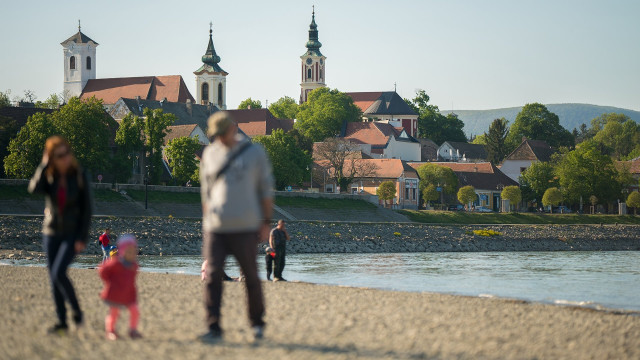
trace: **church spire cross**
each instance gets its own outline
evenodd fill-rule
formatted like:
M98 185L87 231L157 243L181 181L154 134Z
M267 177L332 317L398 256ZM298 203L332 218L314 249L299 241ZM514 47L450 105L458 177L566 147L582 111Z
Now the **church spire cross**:
M78 30L80 33L81 29L81 23L79 18L78 20Z
M212 26L213 24L211 20L209 26L210 24L210 36L212 33Z

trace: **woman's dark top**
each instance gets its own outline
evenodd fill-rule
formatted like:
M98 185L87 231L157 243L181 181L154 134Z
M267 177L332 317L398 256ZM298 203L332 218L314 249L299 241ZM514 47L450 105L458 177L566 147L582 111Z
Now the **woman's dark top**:
M80 169L76 171L72 170L66 177L67 183L66 191L59 186L60 178L46 175L47 165L40 164L29 184L28 189L30 193L41 193L45 195L45 211L43 225L43 231L44 235L61 236L73 236L73 240L87 242L92 210L92 197L87 174Z

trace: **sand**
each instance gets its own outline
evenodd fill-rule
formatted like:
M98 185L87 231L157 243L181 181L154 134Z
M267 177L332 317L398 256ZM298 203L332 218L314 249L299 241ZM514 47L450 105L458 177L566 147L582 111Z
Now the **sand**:
M138 279L141 316L140 330L146 338L136 341L124 339L113 342L104 340L104 317L107 309L98 296L101 285L96 270L70 269L70 275L77 289L86 320L83 330L63 337L46 334L45 329L56 321L46 270L39 267L0 266L0 359L195 359L214 358L239 359L456 359L640 359L640 316L636 313L616 313L501 299L492 299L425 293L410 293L296 283L263 283L267 309L265 338L258 343L252 343L246 314L244 283L225 283L222 326L225 330L224 340L214 345L199 343L195 338L205 331L201 281L196 276L141 273ZM128 315L124 315L118 324L120 334L126 333Z

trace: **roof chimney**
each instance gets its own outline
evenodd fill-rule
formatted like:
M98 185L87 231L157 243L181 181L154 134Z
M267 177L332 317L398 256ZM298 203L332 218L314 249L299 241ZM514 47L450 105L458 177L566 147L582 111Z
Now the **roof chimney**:
M186 102L186 108L189 115L192 116L192 103L191 99L187 99Z

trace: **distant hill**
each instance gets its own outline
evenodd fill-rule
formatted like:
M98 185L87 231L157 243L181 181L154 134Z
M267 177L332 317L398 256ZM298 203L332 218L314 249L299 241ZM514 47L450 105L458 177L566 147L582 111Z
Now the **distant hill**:
M621 113L626 115L637 122L640 122L640 111L638 111L608 106L602 106L587 104L567 103L569 104L546 104L548 109L559 116L560 124L570 131L584 123L589 126L592 119L604 113ZM505 117L512 124L522 107L507 108L486 110L453 110L465 124L464 132L468 135L478 135L487 131L493 119ZM452 112L451 110L441 111L444 115Z

